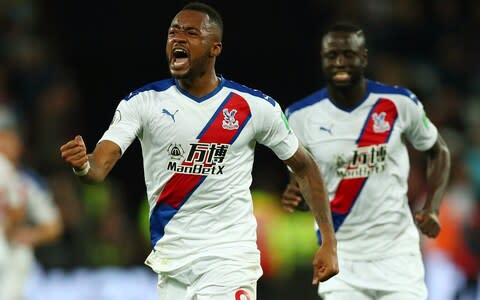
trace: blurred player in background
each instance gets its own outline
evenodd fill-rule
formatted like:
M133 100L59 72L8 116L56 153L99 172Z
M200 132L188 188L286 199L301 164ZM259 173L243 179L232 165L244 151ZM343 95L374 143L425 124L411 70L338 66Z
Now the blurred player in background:
M348 23L339 23L332 26L322 38L321 53L323 73L328 86L287 107L287 115L292 128L302 144L311 152L325 177L338 243L338 253L340 272L337 276L319 286L318 294L326 300L407 299L411 300L428 298L424 280L424 270L420 251L419 236L415 223L422 233L430 237L436 237L441 229L438 219L439 207L447 185L450 169L449 151L444 141L426 115L421 103L411 91L401 87L385 85L365 78L364 73L368 60L365 37L362 29ZM407 198L409 159L406 144L407 140L417 150L424 151L428 159L427 172L428 195L422 210L416 212L413 219ZM282 202L285 208L291 211L301 203L301 193L293 177L284 192Z
M222 50L223 23L220 15L210 6L196 2L186 5L174 18L168 31L166 50L170 72L173 78L153 83L135 91L120 102L110 126L89 156L83 140L79 135L61 147L61 155L74 169L75 173L85 182L100 182L105 178L136 137L140 140L143 154L145 179L150 208L150 231L153 250L145 262L159 274L159 297L163 300L195 299L199 300L256 299L256 283L262 272L256 240L256 223L253 213L250 186L255 144L259 142L271 148L277 156L287 164L294 173L303 193L313 212L325 241L314 257L313 284L324 281L337 273L336 245L328 202L320 172L310 154L302 147L290 129L278 103L267 95L216 75L215 63Z
M5 144L3 137L9 134L8 131L12 121L11 116L0 109L0 299L9 299L5 297L6 284L9 277L9 265L10 261L9 250L9 241L15 228L22 219L23 215L23 207L21 203L18 191L20 190L19 183L18 172L10 159L7 144Z
M14 193L19 205L15 226L10 229L7 236L7 241L3 255L7 258L0 272L4 275L0 282L0 299L17 300L22 300L27 280L34 263L34 248L54 240L61 235L63 226L59 212L48 189L34 173L23 166L21 157L23 149L23 145L19 127L14 114L6 107L0 107L0 153L6 157L15 169L17 173L17 181Z

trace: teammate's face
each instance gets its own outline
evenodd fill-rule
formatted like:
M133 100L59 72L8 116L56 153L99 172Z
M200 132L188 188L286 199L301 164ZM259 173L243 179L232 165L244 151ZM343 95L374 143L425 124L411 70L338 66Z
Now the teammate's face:
M201 12L190 10L183 10L178 13L173 20L169 29L166 47L166 53L170 71L173 77L180 79L193 79L204 74L209 68L213 68L215 57L219 55L222 47L219 36L219 29L214 23L210 22L208 15Z
M346 87L350 87L358 83L362 79L365 67L367 66L367 51L365 47L365 42L363 36L354 33L342 32L331 32L324 36L322 43L322 48L321 55L322 59L323 73L327 83L334 87L341 88Z

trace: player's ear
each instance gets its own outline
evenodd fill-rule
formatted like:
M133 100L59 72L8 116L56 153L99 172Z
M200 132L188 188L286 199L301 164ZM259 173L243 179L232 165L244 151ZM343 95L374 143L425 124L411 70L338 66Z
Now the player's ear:
M220 54L222 50L222 43L220 42L215 42L213 46L210 51L210 56L213 57L218 57Z

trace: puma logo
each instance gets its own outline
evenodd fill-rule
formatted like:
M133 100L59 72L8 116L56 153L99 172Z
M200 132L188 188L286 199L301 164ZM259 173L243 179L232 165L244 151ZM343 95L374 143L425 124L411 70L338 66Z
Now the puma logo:
M175 115L179 110L177 109L173 114L166 109L164 107L162 110L162 113L167 115L171 117L174 122L175 122Z
M331 135L333 135L332 130L333 124L329 126L331 127L329 128L328 128L324 126L320 126L320 131L324 131L330 134Z

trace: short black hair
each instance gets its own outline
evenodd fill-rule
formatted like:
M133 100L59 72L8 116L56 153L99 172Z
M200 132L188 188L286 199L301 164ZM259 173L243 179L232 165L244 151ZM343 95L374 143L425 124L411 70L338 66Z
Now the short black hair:
M344 32L348 33L355 34L363 38L364 44L366 47L366 37L363 29L359 26L358 25L348 21L338 21L327 27L327 30L323 33L321 37L321 41L328 34L334 32Z
M192 10L204 13L208 15L209 19L219 27L220 31L220 40L222 39L223 33L223 21L221 16L219 12L211 6L207 4L200 2L190 2L183 7L182 10Z
M358 33L362 32L363 34L363 29L357 25L353 23L346 21L339 21L329 26L326 31L325 34L332 32L341 32L354 33Z

